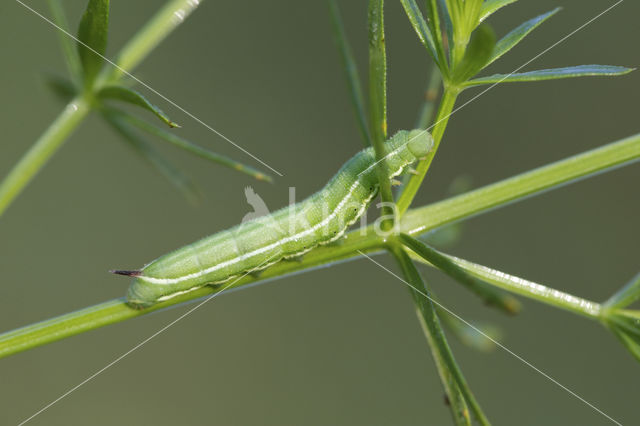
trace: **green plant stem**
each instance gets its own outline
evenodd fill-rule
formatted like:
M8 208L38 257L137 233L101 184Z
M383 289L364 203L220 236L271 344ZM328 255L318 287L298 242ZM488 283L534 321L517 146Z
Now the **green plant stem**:
M329 0L329 9L334 39L339 51L345 76L346 82L355 116L364 146L367 147L372 145L368 127L359 74L351 48L347 40L342 20L336 0Z
M90 102L84 98L78 97L68 104L66 108L41 136L26 154L19 161L0 184L0 216L40 169L65 141L70 134L82 121L90 111ZM151 20L123 49L117 60L118 66L127 70L132 68L145 58L150 51L185 19L198 5L201 1L189 0L173 0L163 7ZM117 68L106 68L100 81L103 86L106 80L112 83L122 77L122 71Z
M111 82L118 79L122 76L124 70L130 72L161 42L165 39L167 35L177 28L199 5L204 0L172 0L157 12L140 31L136 33L122 49L114 62L117 64L117 67L107 68L101 81L106 81Z
M426 159L420 161L416 169L416 174L410 178L399 198L397 204L397 209L400 217L407 211L423 181L437 151L455 104L456 99L459 93L458 89L453 89L446 86L443 95L433 127L432 135L434 140L434 146L432 150L428 155Z
M386 160L386 151L384 142L387 136L386 52L384 30L384 15L383 10L384 0L369 0L368 16L369 34L369 106L371 133L371 140L376 156L379 187L380 195L383 203L382 208L382 229L387 230L391 229L395 222L395 212L392 207L393 199Z
M206 286L185 295L181 295L143 310L134 309L128 306L124 298L115 299L57 317L8 332L0 334L0 358L104 326L116 323L214 294L218 292L221 287ZM337 262L356 256L359 250L366 253L380 250L384 243L370 230L365 236L353 231L347 238L348 243L321 247L309 253L300 261L295 260L279 262L261 273L259 277L252 275L246 275L229 286L228 290L259 281L266 282L272 279Z
M541 302L548 305L586 317L593 320L600 320L602 316L602 306L598 303L585 299L524 279L481 265L453 256L438 252L442 256L472 276L501 289ZM426 262L422 257L416 256L419 261Z
M455 359L442 329L435 305L428 286L422 279L414 264L402 247L394 241L389 247L389 249L402 271L410 290L418 315L432 350L438 354L434 356L437 361L442 361L448 372L455 380L457 387L470 407L479 423L483 425L489 425L489 422L467 383ZM443 383L446 389L447 385Z
M516 200L520 200L528 196L602 172L606 170L629 164L640 159L640 134L632 136L541 167L460 195L408 212L402 219L401 231L410 234L420 234L428 230L450 223L499 206L502 207Z
M468 268L461 267L452 257L438 251L421 241L402 233L398 237L401 243L407 248L421 257L423 261L427 262L451 277L459 283L465 286L484 300L486 304L494 306L506 313L511 314L516 314L520 309L520 304L515 298L502 292L496 291L496 289L488 285L475 274L469 272Z
M425 233L449 223L473 216L524 198L556 186L633 162L640 158L640 138L639 134L516 176L427 206L408 211L400 221L401 231L413 236ZM5 356L93 329L215 293L216 288L205 287L142 311L129 308L122 299L113 300L39 323L8 332L0 335L0 357ZM356 230L348 233L340 243L317 248L305 255L301 261L283 261L267 269L257 278L249 276L235 283L234 288L259 280L266 280L358 257L358 252L369 253L380 251L384 245L381 239L370 226L364 232ZM551 302L547 296L541 294L535 299L545 303ZM525 292L526 286L520 294L529 297L533 296ZM571 306L571 300L564 300Z
M90 110L88 101L81 97L77 97L67 104L62 112L13 168L0 185L0 216L4 212L14 199L38 172L41 168L61 146L69 135L73 132L87 115Z

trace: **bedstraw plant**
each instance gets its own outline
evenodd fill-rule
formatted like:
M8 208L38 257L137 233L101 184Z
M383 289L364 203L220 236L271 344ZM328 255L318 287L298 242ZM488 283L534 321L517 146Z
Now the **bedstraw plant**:
M397 261L397 274L408 286L448 400L454 425L489 424L489 415L483 411L454 356L447 339L448 333L475 347L484 347L490 335L455 317L441 305L415 263L422 263L442 271L494 308L513 315L520 309L516 296L532 299L595 321L607 328L636 359L640 360L640 311L630 307L640 296L640 274L604 302L591 301L442 252L432 246L452 232L451 224L556 187L634 162L640 157L640 133L486 186L458 194L426 206L414 207L413 202L445 137L448 122L461 92L506 83L518 83L591 76L621 76L633 70L621 66L588 65L484 75L483 70L508 52L560 9L554 9L524 22L499 39L488 22L491 15L517 0L426 0L419 5L413 0L400 0L406 16L431 61L425 102L418 114L417 127L433 134L434 148L421 160L395 191L388 179L379 179L380 196L386 207L382 212L384 236L371 226L350 233L338 244L317 247L295 262L279 262L259 274L245 275L228 287L236 288L258 281L266 282L289 274L385 251ZM48 0L53 22L60 30L60 43L69 70L69 78L49 77L49 86L66 105L56 119L0 183L0 214L6 210L28 183L90 113L98 113L131 148L193 200L198 193L189 179L143 137L144 132L206 159L263 180L272 180L267 174L210 151L176 135L172 129L179 126L149 99L160 95L152 89L148 98L132 87L141 83L130 72L176 27L198 6L198 0L171 0L127 44L112 62L104 59L109 23L109 0L89 0L75 36L70 32L60 0ZM375 149L379 177L387 176L384 142L390 135L387 119L387 70L383 0L368 0L368 54L367 85L362 85L335 0L328 1L332 28L363 145ZM218 293L222 286L207 286L140 310L129 307L123 297L0 334L0 358L81 333ZM122 110L120 104L136 105L161 122L157 125Z

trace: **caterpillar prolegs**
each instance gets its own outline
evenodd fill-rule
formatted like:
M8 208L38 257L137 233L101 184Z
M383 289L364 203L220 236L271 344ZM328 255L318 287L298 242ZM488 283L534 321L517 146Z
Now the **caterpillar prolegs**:
M272 213L212 235L160 257L138 271L115 271L118 273L135 277L127 292L127 302L134 307L146 307L209 284L219 284L245 273L259 270L284 259L298 256L321 244L325 244L340 238L349 226L358 220L377 193L378 187L377 165L373 148L367 148L352 157L327 184L324 188L302 201ZM389 180L398 175L419 158L425 157L432 148L433 142L431 135L423 130L399 131L385 143L387 153L386 162Z

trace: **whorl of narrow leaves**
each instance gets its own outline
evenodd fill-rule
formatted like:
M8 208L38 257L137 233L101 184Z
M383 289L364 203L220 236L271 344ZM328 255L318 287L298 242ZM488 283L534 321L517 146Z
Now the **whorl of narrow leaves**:
M98 73L101 69L103 64L103 60L101 56L105 55L107 43L109 18L109 8L110 4L109 0L89 0L79 26L77 37L79 41L78 46L78 51L83 71L85 89L92 86Z
M497 0L481 2L476 0L461 1L455 0L427 0L426 5L427 19L424 18L415 0L401 0L405 12L419 39L424 45L439 69L446 84L459 91L473 86L503 82L525 82L588 76L616 76L631 72L630 68L601 65L586 65L508 74L499 74L472 79L480 71L497 60L521 42L527 35L560 10L556 8L523 23L507 34L496 43L492 30L484 21L499 9L517 0ZM441 36L441 22L443 22L447 36L448 44Z

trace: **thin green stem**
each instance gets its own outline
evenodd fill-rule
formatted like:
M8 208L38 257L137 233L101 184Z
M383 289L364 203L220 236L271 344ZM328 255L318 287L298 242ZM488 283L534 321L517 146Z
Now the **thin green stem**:
M488 304L496 307L509 314L516 314L520 309L520 304L515 298L500 291L490 286L466 269L460 266L448 256L438 251L421 241L407 235L400 233L399 239L402 244L420 256L427 262L434 266L465 286L484 300Z
M122 49L114 62L116 63L118 67L107 68L102 81L112 82L118 79L122 76L124 70L130 72L170 33L174 30L198 7L202 0L172 0L156 13L141 30L136 33Z
M416 169L416 174L410 178L399 198L397 203L397 207L400 217L407 211L423 181L437 151L455 104L455 101L459 93L457 89L453 89L446 86L444 92L435 121L432 134L434 141L434 147L428 155L426 159L420 161Z
M372 143L376 154L380 195L383 202L382 211L382 229L388 230L392 228L395 221L394 209L392 208L393 200L386 161L386 151L384 142L387 137L387 103L386 70L386 54L384 28L384 0L370 0L368 12L369 28L369 108Z
M442 360L448 371L453 377L459 390L469 405L479 423L483 425L489 425L489 422L467 383L454 357L440 323L432 296L427 285L422 279L414 264L401 246L396 243L390 245L390 249L410 287L410 291L419 316L423 322L424 329L433 351L438 351L438 358Z
M400 222L401 231L413 236L425 233L449 223L473 216L544 191L551 188L630 163L640 158L640 134L511 178L434 204L408 211ZM209 295L218 291L212 287L205 287L142 311L132 310L120 299L114 300L0 335L0 357L58 340L89 330L145 314L149 312ZM238 287L258 280L263 281L329 264L333 264L357 257L359 252L370 253L381 250L383 242L380 236L376 235L372 227L367 227L364 232L356 230L348 233L339 244L319 247L306 254L301 261L283 261L264 271L259 277L245 277L233 286ZM548 298L542 293L537 300L547 304Z
M414 303L416 314L426 339L442 384L444 388L454 423L458 426L471 426L471 417L466 400L459 387L453 374L449 369L441 351L437 350L437 343L429 329L424 317L414 298ZM440 316L443 313L439 312Z
M361 86L359 75L353 54L345 34L344 27L336 0L329 0L329 7L334 39L339 51L345 76L346 82L355 116L361 135L364 146L367 147L372 145L368 127Z
M1 216L14 199L38 172L41 168L62 145L66 139L78 126L87 115L90 110L89 103L83 97L77 97L70 102L56 119L12 169L0 185L0 214Z
M17 196L64 142L71 133L82 121L90 111L91 107L90 103L86 98L78 97L68 104L66 108L40 137L28 152L24 155L0 184L0 217ZM124 48L118 58L118 66L125 69L131 69L141 61L163 39L182 22L199 4L200 0L173 0L163 7L151 20ZM101 81L103 85L108 80L111 84L122 77L122 70L115 68L106 68ZM57 1L52 1L51 5L55 6ZM86 96L91 97L91 93Z
M408 212L402 219L401 231L410 234L419 234L426 230L436 228L496 207L502 207L516 200L520 200L534 194L591 176L618 167L640 160L640 134L632 136L541 167L475 190Z

